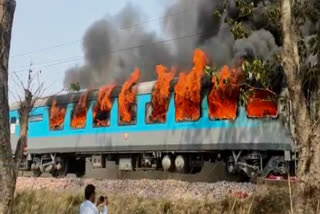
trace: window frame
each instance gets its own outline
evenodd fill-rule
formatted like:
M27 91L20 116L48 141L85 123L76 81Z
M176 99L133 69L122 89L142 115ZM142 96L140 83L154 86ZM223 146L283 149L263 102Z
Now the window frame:
M240 106L239 100L240 99L238 99L236 107L236 117L234 119L220 118L212 118L210 117L209 108L210 110L209 101L209 96L207 96L208 110L208 115L209 121L234 121L238 118L239 114L239 110L241 105Z
M111 108L109 112L108 111L108 116L106 122L107 120L107 125L105 126L99 126L95 125L95 117L94 119L93 114L94 108L96 104L95 102L92 107L92 127L95 128L101 128L110 127L111 125L111 113L113 105Z
M30 123L39 122L43 121L43 113L39 113L37 114L33 114L29 115L28 122ZM34 118L39 117L39 115L41 119L31 119Z
M185 119L180 121L176 119L176 107L175 96L177 95L174 95L174 100L173 98L174 106L174 119L175 123L179 123L190 122L198 122L203 115L202 108L202 94L201 96L201 100L199 104L199 118L196 120L189 120Z
M70 121L69 125L70 129L75 130L85 129L87 124L87 120L88 110L86 114L86 119L83 127L78 128L72 127L71 123L72 125L72 121L73 115L75 110L73 108L70 112Z
M51 108L48 108L48 112L49 118L48 117L49 123L49 130L52 131L60 131L64 130L65 126L66 119L67 115L67 105L57 105L58 108L64 108L65 110L65 114L63 122L61 126L63 127L56 129L52 129L50 128L50 124L51 110L52 106L53 105L49 106Z
M156 124L165 124L167 121L167 116L169 108L168 109L166 113L165 121L163 122L158 121L152 122L149 121L148 123L148 118L151 116L153 107L152 106L152 102L150 101L151 102L146 102L145 105L145 109L144 113L145 117L144 120L145 124L149 125ZM150 105L151 109L150 115L147 115L148 112L147 111L148 105L149 107Z
M134 105L135 114L135 118L134 118L135 120L129 123L121 122L120 118L119 107L119 103L118 106L117 125L120 126L124 126L137 125L138 119L138 105L136 102Z

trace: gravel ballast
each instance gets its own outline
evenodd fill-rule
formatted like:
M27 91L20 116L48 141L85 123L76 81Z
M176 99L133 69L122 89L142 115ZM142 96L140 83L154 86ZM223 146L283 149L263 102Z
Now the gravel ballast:
M181 199L212 200L220 199L229 194L237 196L249 196L254 192L256 185L249 183L228 182L222 181L214 183L194 182L189 182L174 180L151 180L147 179L137 180L100 180L92 179L70 178L59 178L61 179L47 178L19 177L17 180L17 185L16 187L17 191L29 190L30 189L39 190L44 189L50 191L55 191L62 192L66 191L78 193L83 191L87 184L92 184L96 186L98 192L102 192L108 195L133 196L144 198L163 198L171 200Z

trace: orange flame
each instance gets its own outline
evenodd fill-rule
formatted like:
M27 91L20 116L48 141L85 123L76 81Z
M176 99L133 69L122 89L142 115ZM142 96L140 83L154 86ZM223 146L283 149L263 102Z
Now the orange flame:
M214 75L212 79L213 86L211 91L208 97L209 115L211 119L235 119L237 110L237 103L239 96L240 90L239 83L241 76L241 72L234 69L230 70L228 66L224 66L218 75Z
M135 68L134 72L131 74L129 80L126 81L123 85L121 91L119 95L119 108L120 120L121 122L130 123L132 120L132 112L133 114L135 100L137 89L134 85L136 84L140 77L140 70L137 68Z
M175 116L177 121L190 120L197 120L200 116L201 87L201 81L203 74L204 69L208 62L206 54L200 49L196 49L194 52L193 59L194 66L188 74L184 73L180 73L178 81L174 88L175 94Z
M81 95L79 100L75 108L71 122L71 127L76 128L82 128L85 126L87 110L88 110L87 105L88 98L89 96L89 92L90 92L89 90L87 91Z
M104 119L99 118L100 115L103 115L103 118L106 118L108 115L110 111L112 106L112 102L110 98L110 97L112 90L117 86L114 84L108 86L104 86L99 89L98 98L96 103L94 107L93 114L94 121L96 126L106 126L108 125L106 120Z
M64 122L65 115L66 111L66 108L60 108L56 106L56 100L53 100L52 105L50 112L50 129L53 130L58 129Z
M270 92L266 90L254 90L254 93L250 94L248 98L246 109L247 111L247 115L250 117L260 118L267 117L276 117L278 113L277 104L276 100L275 95Z
M154 90L152 94L152 112L150 116L150 121L153 122L158 121L163 123L166 119L166 114L168 107L170 91L170 83L175 75L177 70L173 67L169 73L167 69L165 66L161 65L157 65L156 67L156 71L158 75L158 79L154 87Z

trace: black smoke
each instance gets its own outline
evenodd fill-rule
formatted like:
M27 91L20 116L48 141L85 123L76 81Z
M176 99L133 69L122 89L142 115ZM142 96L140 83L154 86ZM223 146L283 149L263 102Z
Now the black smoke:
M141 78L142 81L148 80L156 78L155 67L158 64L166 64L170 65L175 61L166 44L156 44L160 40L154 32L149 32L140 25L136 24L142 22L141 17L142 12L129 3L124 9L111 20L102 19L97 21L90 26L84 36L83 41L83 48L85 59L85 65L73 67L67 70L64 82L64 87L69 87L71 82L79 82L82 88L96 88L111 82L122 83L136 67L140 68L143 74Z
M92 24L88 29L83 38L83 49L85 60L85 65L70 68L65 75L64 86L69 87L71 82L79 82L82 88L95 88L113 82L120 84L126 79L136 66L141 69L141 81L156 80L155 65L162 64L169 67L173 65L178 67L179 72L190 68L192 61L192 55L195 48L201 48L207 53L213 65L217 67L227 64L232 65L238 57L268 59L280 50L276 42L274 33L267 28L266 20L263 16L263 3L256 4L253 18L246 20L242 20L245 26L250 32L250 37L235 41L230 26L224 22L227 17L237 17L239 13L237 9L235 0L228 0L227 13L223 13L224 9L223 0L177 0L169 6L161 26L164 36L160 36L155 32L151 32L143 26L142 21L143 12L129 4L112 19L101 19ZM216 16L216 11L223 15ZM262 1L269 3L273 1Z

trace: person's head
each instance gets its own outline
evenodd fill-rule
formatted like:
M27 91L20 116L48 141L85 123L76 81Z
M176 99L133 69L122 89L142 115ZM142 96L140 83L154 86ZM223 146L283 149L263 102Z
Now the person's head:
M91 184L88 184L85 189L85 199L91 201L93 204L95 200L95 186Z

